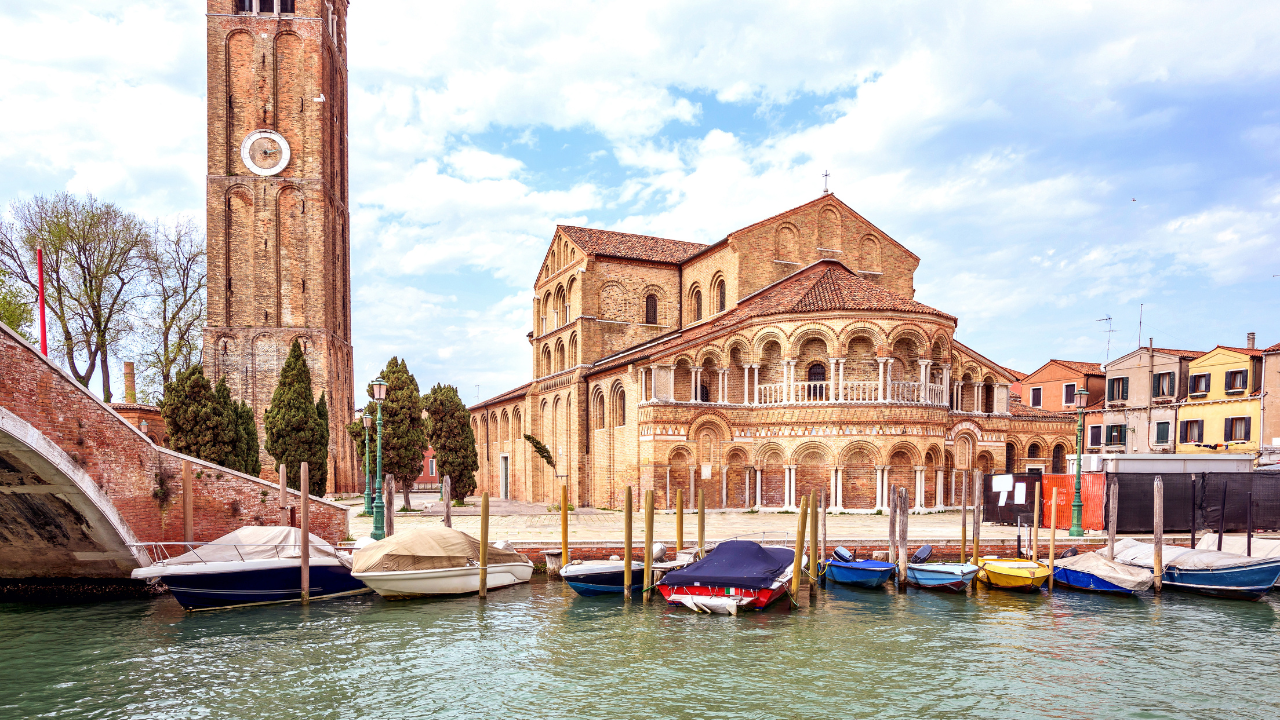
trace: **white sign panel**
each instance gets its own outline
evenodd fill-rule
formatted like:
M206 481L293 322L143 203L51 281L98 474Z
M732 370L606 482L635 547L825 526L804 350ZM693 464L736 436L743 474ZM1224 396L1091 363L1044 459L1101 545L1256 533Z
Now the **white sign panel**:
M992 475L992 492L1008 492L1013 491L1013 474Z
M1021 482L1015 484L1014 491L1014 504L1021 505L1026 503L1026 482Z

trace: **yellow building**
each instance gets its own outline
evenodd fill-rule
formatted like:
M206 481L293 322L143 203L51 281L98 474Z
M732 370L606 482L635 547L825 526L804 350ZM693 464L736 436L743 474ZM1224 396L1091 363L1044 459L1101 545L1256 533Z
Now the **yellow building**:
M1188 371L1189 383L1187 400L1179 407L1178 420L1177 453L1248 453L1256 455L1260 448L1261 382L1262 351L1252 347L1242 348L1218 346L1202 356L1190 361Z

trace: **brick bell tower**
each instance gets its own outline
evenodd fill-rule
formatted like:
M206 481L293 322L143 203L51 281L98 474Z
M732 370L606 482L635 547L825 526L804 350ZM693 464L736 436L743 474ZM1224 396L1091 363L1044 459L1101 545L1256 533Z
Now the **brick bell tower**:
M266 453L263 420L292 342L297 338L305 352L316 396L326 393L330 424L328 491L356 491L354 448L344 428L353 411L349 254L346 31L347 0L207 0L208 153L207 201L208 302L203 351L204 367L210 378L225 378L234 396L251 405L258 423L263 477L275 479L274 460Z

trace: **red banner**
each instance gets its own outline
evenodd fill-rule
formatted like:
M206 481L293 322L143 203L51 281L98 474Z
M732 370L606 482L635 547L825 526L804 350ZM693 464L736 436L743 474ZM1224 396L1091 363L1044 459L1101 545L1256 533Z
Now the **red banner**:
M1045 474L1042 478L1043 507L1041 519L1043 527L1048 528L1050 523L1050 513L1052 509L1052 493L1054 488L1058 489L1058 504L1056 525L1060 529L1066 529L1071 527L1071 508L1074 497L1075 476L1067 474ZM1085 530L1104 530L1105 487L1106 479L1105 473L1083 473L1081 479L1081 491L1083 498L1083 512L1082 525Z

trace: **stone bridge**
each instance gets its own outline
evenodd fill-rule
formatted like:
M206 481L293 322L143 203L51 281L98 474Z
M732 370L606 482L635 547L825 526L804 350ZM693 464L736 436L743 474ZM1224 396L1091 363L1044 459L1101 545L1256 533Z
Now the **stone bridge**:
M7 588L24 581L49 583L68 579L118 581L150 560L131 543L159 541L207 541L246 525L277 525L281 516L278 485L161 448L10 329L0 323L0 577ZM311 531L333 543L348 535L346 507L313 497ZM184 462L190 462L190 497L184 496L182 475ZM286 503L296 508L300 493L290 490Z

